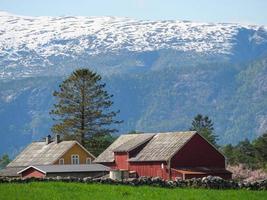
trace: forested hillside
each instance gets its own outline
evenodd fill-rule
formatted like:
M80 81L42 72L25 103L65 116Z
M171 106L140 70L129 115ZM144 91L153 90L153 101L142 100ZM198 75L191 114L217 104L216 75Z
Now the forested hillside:
M37 140L49 134L52 121L49 112L54 102L52 93L58 86L75 68L89 68L101 74L109 92L114 95L113 99L115 109L120 109L119 119L124 121L118 128L120 134L134 130L146 132L157 131L188 130L194 116L199 113L209 116L214 123L215 131L219 139L219 144L236 143L246 138L252 140L267 130L267 28L254 25L246 25L223 23L198 23L186 21L144 21L125 18L107 17L34 17L17 16L9 13L0 12L0 22L6 26L0 27L0 134L0 155L6 152L13 156L32 140Z
M104 75L104 80L107 84L108 89L114 96L115 108L119 108L121 112L118 117L125 122L119 126L120 133L128 132L132 130L147 131L161 131L184 130L188 129L193 118L198 113L203 113L209 116L214 121L215 131L219 136L219 143L227 143L231 142L235 143L245 138L251 139L263 133L267 126L266 115L267 117L267 59L260 59L248 65L212 64L212 63L193 66L179 67L168 67L161 69L144 72L135 72L127 74L122 74ZM32 140L37 140L49 133L52 122L51 118L48 113L53 103L52 91L58 86L63 77L47 77L25 78L14 80L1 80L1 108L0 112L1 122L1 132L2 138L1 151L3 152L7 150L11 151L18 150Z

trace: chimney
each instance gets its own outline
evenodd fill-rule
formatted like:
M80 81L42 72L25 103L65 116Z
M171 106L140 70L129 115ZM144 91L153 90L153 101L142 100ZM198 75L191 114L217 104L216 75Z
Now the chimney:
M51 141L51 136L49 134L46 138L46 145L48 145Z
M60 136L61 135L57 134L55 136L55 142L57 145L60 141Z

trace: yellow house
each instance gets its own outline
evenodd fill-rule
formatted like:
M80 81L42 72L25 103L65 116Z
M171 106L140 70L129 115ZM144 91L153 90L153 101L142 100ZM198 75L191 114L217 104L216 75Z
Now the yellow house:
M87 164L91 164L95 157L95 156L85 149L81 144L74 140L70 141L61 141L59 135L56 136L53 142L50 136L46 137L46 141L40 142L34 142L27 146L13 161L9 163L5 170L5 176L18 176L17 172L26 167L34 165L42 166L45 165L72 165Z

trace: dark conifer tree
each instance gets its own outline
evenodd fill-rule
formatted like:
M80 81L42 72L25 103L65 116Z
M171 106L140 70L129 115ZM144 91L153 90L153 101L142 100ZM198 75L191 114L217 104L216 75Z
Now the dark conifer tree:
M261 136L258 138L254 140L253 145L255 148L255 152L257 160L260 166L261 167L267 169L267 132L265 133Z
M66 139L75 139L90 149L91 146L99 147L100 144L92 144L92 141L101 142L101 139L110 138L111 134L117 131L113 125L122 122L115 119L116 115L119 111L111 111L111 107L113 103L111 100L112 96L105 89L105 85L101 81L101 76L87 69L78 69L71 74L67 79L63 81L58 90L53 93L57 101L52 111L50 112L53 116L55 123L52 128L52 132L62 135ZM107 147L107 144L103 145Z
M217 142L217 137L214 133L214 130L212 121L208 116L204 116L200 114L199 114L197 115L196 115L192 122L192 124L190 130L192 131L196 131L209 141L211 143L216 146L217 146L216 140Z

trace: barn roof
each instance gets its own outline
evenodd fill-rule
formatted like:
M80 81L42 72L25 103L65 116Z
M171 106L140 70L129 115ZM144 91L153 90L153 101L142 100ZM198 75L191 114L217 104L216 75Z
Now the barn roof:
M54 142L47 144L45 143L47 142L34 142L32 143L27 147L10 163L9 163L7 167L27 166L34 165L47 165L52 164L58 159L68 150L73 146L76 144L80 145L78 142L74 141L62 141L58 143Z
M154 134L151 134L148 133L144 134L132 134L122 135L116 140L102 153L93 161L96 162L113 162L114 160L114 151L119 152L125 151L129 151L133 149L146 142L154 136Z
M99 172L108 171L111 169L101 164L81 164L79 165L39 165L41 166L37 165L31 166L24 168L18 172L17 173L19 174L25 171L30 168L33 168L44 173L55 173L74 172Z
M128 141L122 144L113 150L113 152L128 152L143 144L151 139L155 134L147 133L145 134L136 134L136 137L135 137Z
M134 157L128 160L131 161L165 161L172 157L186 142L190 140L190 138L197 132L193 131L188 131L186 132L178 132L156 133L130 134L126 135L122 135L112 144L101 154L93 161L97 163L112 162L114 161L114 152L128 152L146 142L148 142L144 148Z
M20 176L16 173L19 171L23 169L25 167L6 167L8 168L1 169L0 172L0 177L15 177Z
M159 133L154 136L148 143L136 156L136 157L131 158L130 161L166 161L168 160L176 153L190 140L192 136L196 134L196 132L194 131L188 131L186 132L175 132Z

